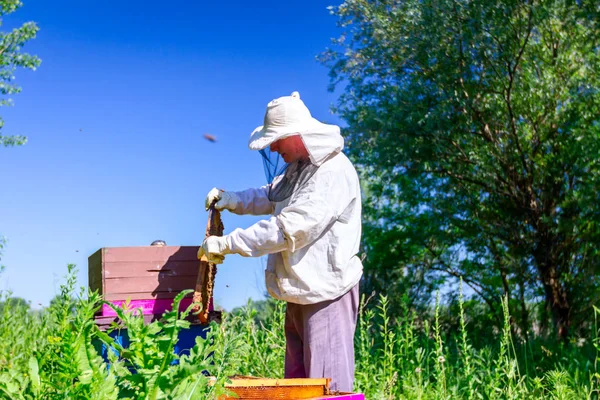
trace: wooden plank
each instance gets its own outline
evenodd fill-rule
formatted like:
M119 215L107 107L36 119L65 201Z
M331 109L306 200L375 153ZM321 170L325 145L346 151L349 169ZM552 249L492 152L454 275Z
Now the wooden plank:
M118 326L122 326L122 321L118 317L112 316L96 316L94 319L95 324L97 325L100 330L104 331L111 327L111 325L115 324ZM221 324L222 315L222 311L214 311L209 314L209 323L214 321ZM157 320L160 320L162 316L160 315L143 315L144 323L147 324ZM198 320L196 316L191 314L186 317L186 320L190 321L192 325L201 325Z
M312 399L306 399L309 400L327 400L331 399L336 400L365 400L365 398L364 394L358 393L340 393L338 394L328 395L324 396L320 396L316 398Z
M165 291L153 291L149 292L138 292L116 293L105 293L102 298L107 301L123 300L127 299L134 300L157 299L172 299L179 294L179 291L171 291L173 292ZM193 295L191 293L185 297L190 297Z
M168 310L172 310L173 299L145 299L143 300L130 300L129 309L141 309L143 314L161 314ZM103 304L101 310L101 316L116 316L115 312L108 304ZM183 311L191 304L193 299L190 297L185 297L180 303L179 310ZM109 302L120 308L127 300L114 300ZM212 300L207 307L209 307L208 311L214 311L214 306Z
M104 255L103 259L104 263L116 262L139 261L186 261L197 260L197 253L199 246L141 246L137 247L112 247L104 249Z
M230 382L226 384L226 387L248 387L255 386L259 387L270 386L317 386L323 388L328 388L329 386L330 378L293 378L283 379L271 378L249 377L245 377L241 378L233 377Z
M96 316L94 319L95 324L102 330L106 330L108 328L113 324L121 325L122 323L120 319L114 316ZM161 318L159 315L144 315L144 322L147 324Z
M159 272L164 276L176 276L181 275L192 276L196 276L198 272L198 259L192 259L194 260L176 261L165 260L155 261L126 261L104 262L104 270L105 278L146 277L156 276Z
M88 257L88 286L92 291L97 290L99 294L103 294L102 265L102 248L95 252L95 253Z
M179 292L186 289L194 289L195 285L196 275L162 277L158 274L154 274L155 276L146 277L124 278L105 278L104 289L106 294L128 293L133 292L140 293L145 292L149 294L156 292ZM153 298L151 296L146 298Z

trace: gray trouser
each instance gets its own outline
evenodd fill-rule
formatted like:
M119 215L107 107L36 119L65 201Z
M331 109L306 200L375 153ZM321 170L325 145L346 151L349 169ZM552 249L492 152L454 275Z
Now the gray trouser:
M353 388L354 374L354 337L359 304L359 291L358 284L348 292L335 300L306 305L287 303L285 325L286 343L285 378L332 378L330 389L345 392L351 392Z

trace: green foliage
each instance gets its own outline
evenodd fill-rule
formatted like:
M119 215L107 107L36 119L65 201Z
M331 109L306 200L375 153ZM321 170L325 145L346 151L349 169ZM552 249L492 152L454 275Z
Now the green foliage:
M228 319L229 330L237 332L242 335L243 341L248 344L249 348L242 356L242 362L237 373L244 375L281 378L283 377L285 350L284 324L285 320L285 302L270 300L258 303L258 311L255 307L255 303L249 301L246 307L236 310Z
M180 293L174 301L172 310L165 313L160 321L144 324L143 317L133 310L114 308L124 323L115 329L126 329L132 344L125 350L104 332L100 331L94 321L94 315L102 304L99 295L82 290L75 296L76 270L69 265L69 273L60 293L48 308L40 313L30 312L29 306L17 301L3 301L5 305L0 316L0 398L25 399L178 399L216 398L225 393L224 384L235 372L247 347L240 334L213 323L206 339L197 338L195 346L185 355L174 354L173 350L179 331L189 328L190 322L185 319L191 309L181 313L177 312L179 303L186 292ZM115 349L109 352L110 367L96 350L102 343Z
M12 105L12 100L9 96L20 92L21 88L14 83L15 78L14 73L17 67L34 70L40 65L41 61L37 56L32 55L22 52L22 47L30 40L36 37L39 27L33 22L28 22L9 32L0 32L0 95L2 98L0 101L0 106ZM23 5L20 0L0 0L0 25L3 23L4 16L14 12ZM25 143L27 138L19 135L7 136L0 135L0 146L10 146L21 145ZM4 122L0 117L0 130L3 126Z
M61 302L57 302L43 314L30 313L29 308L18 303L12 307L5 306L0 325L0 336L3 348L0 352L0 358L3 368L0 368L0 391L10 399L54 398L61 396L65 398L111 398L110 386L100 383L106 379L110 382L105 366L99 358L93 356L92 340L93 314L98 307L99 301L97 295L74 304L70 296L74 289L75 277L73 267L69 265L69 274L66 284L61 286Z
M229 377L237 375L283 378L285 302L274 301L263 322L256 323L256 311L251 302L235 314L225 314L222 324L212 324L206 340L199 337L188 355L172 353L178 332L190 326L186 319L189 309L181 313L175 311L186 292L182 292L175 300L171 311L166 312L161 320L146 324L136 310L114 308L124 323L111 329L127 329L130 345L124 349L96 326L92 317L102 303L98 295L84 291L75 294L75 270L71 265L66 281L52 305L41 312L34 313L22 301L7 302L8 295L2 295L5 306L0 316L0 399L213 399L226 393L224 387ZM596 335L593 344L567 347L553 343L531 341L528 346L514 345L506 302L503 311L504 329L486 340L470 333L468 316L462 312L460 329L449 331L440 317L447 311L439 301L427 314L417 314L406 296L401 302L401 315L390 315L389 300L384 295L375 300L362 298L356 337L356 372L355 391L364 392L368 399L572 399L597 398L600 382L599 365L600 343ZM101 358L97 350L101 343L110 346L109 357L110 366Z
M407 293L414 303L426 304L437 288L461 277L470 290L486 303L495 329L502 329L502 299L507 296L515 333L526 341L534 323L542 331L550 318L560 338L588 334L591 328L588 317L600 299L600 256L596 244L600 238L599 186L600 118L600 14L596 1L436 0L347 0L333 10L344 30L336 49L326 52L321 59L331 67L332 88L339 84L345 85L337 110L349 126L345 131L348 153L360 171L365 193L365 289L386 293Z
M111 367L115 375L120 396L135 399L213 398L224 393L222 388L228 376L232 374L231 365L237 365L239 357L244 353L245 346L239 335L220 330L219 326L212 322L207 339L197 337L195 346L188 355L179 356L173 352L180 330L189 328L190 322L184 319L189 315L193 305L181 313L177 312L180 302L191 290L178 293L174 300L172 310L165 313L162 320L146 324L141 315L112 306L127 329L130 345L124 348L115 343L106 333L98 332L100 339L108 346L113 346L117 351L108 353ZM209 379L205 372L216 379L209 384Z
M11 296L3 300L0 300L0 313L2 313L5 307L12 308L19 308L23 307L27 309L29 309L29 302L23 298Z
M251 308L253 317L257 325L265 324L269 323L268 319L272 316L274 311L280 306L279 302L266 293L265 292L266 299L257 301L249 301L245 307L237 307L231 310L231 314L236 315L247 313Z
M5 237L0 235L0 262L2 259L2 252L4 248L6 245L6 239ZM0 264L0 273L3 271L4 267L4 266Z
M489 341L470 333L466 314L461 314L461 325L457 331L449 331L442 326L443 306L437 301L433 310L433 321L420 317L408 309L408 298L403 299L403 316L391 317L387 306L388 300L382 296L375 307L364 308L365 301L363 296L356 341L356 373L355 390L365 393L368 399L576 399L597 398L599 391L598 370L590 356L590 347L564 347L555 343L547 344L552 350L539 343L535 345L544 355L533 354L533 347L514 346L509 322L511 317L505 304L503 311L504 329L495 336L491 346ZM459 292L459 308L463 307L462 297ZM529 369L523 369L522 365L529 362Z

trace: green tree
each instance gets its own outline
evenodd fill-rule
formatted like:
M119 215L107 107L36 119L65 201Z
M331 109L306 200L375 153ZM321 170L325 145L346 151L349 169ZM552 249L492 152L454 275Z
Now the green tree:
M18 66L34 70L40 65L41 61L37 56L33 56L22 52L21 47L28 41L36 36L38 29L37 25L33 22L27 22L20 27L12 30L11 32L0 32L0 98L0 106L12 105L12 100L8 96L20 92L21 88L14 84L14 72ZM4 16L17 10L23 3L19 0L0 0L0 25L2 25ZM27 139L26 137L17 135L7 136L0 134L0 146L10 146L21 145L25 143ZM0 261L2 256L2 251L6 245L6 239L0 235ZM0 116L0 131L4 125L4 120ZM4 267L0 264L0 274Z
M4 308L7 307L10 309L19 308L23 308L29 310L30 308L30 303L26 300L22 298L18 297L14 297L13 296L9 297L0 297L0 313L3 312Z
M2 259L2 252L4 248L6 245L6 238L2 236L0 236L0 262ZM0 264L0 273L3 271L4 267Z
M599 296L600 259L596 244L600 238L599 175L600 133L600 9L597 1L451 0L347 0L333 10L345 31L334 49L323 54L323 61L331 67L332 89L341 84L346 86L336 109L349 125L345 132L350 156L361 170L367 196L365 207L365 240L367 279L395 291L394 276L402 283L411 278L425 288L433 287L450 277L460 277L499 315L502 295L509 295L512 315L518 316L520 330L526 335L532 320L531 300L542 299L559 336L563 339L587 321Z
M17 67L21 67L34 70L40 65L41 61L37 56L32 55L22 52L22 48L25 43L35 37L39 29L34 22L28 22L9 32L0 32L0 94L3 98L0 101L0 106L12 105L12 100L9 96L20 92L21 88L14 83L14 73ZM0 26L5 15L12 13L22 6L21 0L0 0ZM0 135L0 145L9 146L20 145L26 143L27 137L16 135L8 136ZM0 129L4 126L4 121L0 117Z

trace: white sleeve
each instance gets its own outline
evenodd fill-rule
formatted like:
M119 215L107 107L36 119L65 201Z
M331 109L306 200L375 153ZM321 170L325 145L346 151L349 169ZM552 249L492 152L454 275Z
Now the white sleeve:
M236 214L240 214L263 215L272 214L274 209L274 205L268 198L268 185L254 189L249 189L239 192L234 192L238 197L239 200L237 204L236 209L232 212Z
M247 257L259 257L266 254L276 253L287 249L288 245L282 232L277 223L277 217L271 217L270 219L260 221L246 229L239 228L227 235L227 243L231 252L237 254Z

